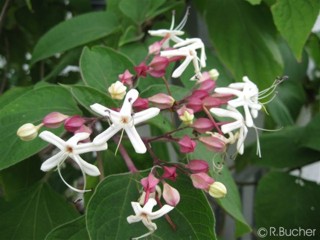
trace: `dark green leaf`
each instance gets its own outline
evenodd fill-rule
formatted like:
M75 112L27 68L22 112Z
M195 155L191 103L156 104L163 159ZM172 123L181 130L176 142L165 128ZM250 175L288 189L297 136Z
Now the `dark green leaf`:
M108 176L104 181L100 183L88 205L87 212L87 226L90 237L94 239L128 239L142 235L148 231L141 222L132 224L128 224L126 218L134 213L129 202L138 200L140 187L138 182L141 178L137 175L127 174ZM190 180L180 175L179 178L173 186L179 190L181 196L181 200L177 207L168 214L177 226L176 232L169 225L164 218L153 221L158 225L158 229L152 236L157 239L208 239L212 240L216 239L213 232L214 224L214 220L212 212L206 199L202 192L193 188Z
M261 3L262 0L245 0L247 1L253 5L257 5Z
M81 114L75 102L67 90L58 86L49 86L47 87L42 87L29 91L4 107L0 113L0 131L2 136L0 142L0 154L2 157L2 161L0 161L0 169L3 169L15 164L27 158L41 150L46 144L43 140L37 139L27 142L20 140L16 134L19 127L26 123L30 123L39 124L45 116L51 112L57 111L67 115ZM62 129L58 129L55 132L61 135Z
M30 90L31 90L31 87L14 87L9 90L2 95L1 94L0 103L0 110L6 106L8 104L14 101L19 97L26 93Z
M56 53L60 53L73 48L107 36L114 32L118 28L118 24L117 19L112 13L100 12L96 12L94 13L89 13L78 16L66 21L62 22L54 27L43 36L42 37L34 48L32 62L34 63L40 60L51 56Z
M297 59L301 60L302 49L318 16L320 7L320 1L314 0L281 0L274 4L271 8L275 24L282 35L286 40L294 53Z
M40 182L21 195L11 202L5 204L1 204L0 209L0 226L1 238L6 239L31 239L36 240L44 238L50 230L59 225L76 218L78 214L75 209L48 186L47 184Z
M299 239L319 239L320 235L318 222L320 211L320 188L318 184L292 176L286 173L272 172L263 177L259 184L256 195L255 208L255 216L257 228L262 227L266 228L269 234L266 239L292 239L293 234L289 237L282 236L278 233L280 228L287 229L287 231L294 229L316 229L315 235L309 235L309 237L301 234L297 235ZM277 236L271 236L271 228L275 228Z
M283 65L280 53L275 41L275 29L272 22L272 17L268 9L263 5L253 6L244 1L234 0L227 0L223 1L207 1L207 5L205 17L208 26L209 34L216 50L223 63L224 63L239 82L245 74L252 80L258 84L261 89L266 88L277 76L281 75L283 69Z
M268 111L279 127L280 126L285 126L294 125L294 122L287 108L281 100L282 99L276 98L271 102L269 103L267 108L268 110Z
M141 33L140 33L138 28L132 25L126 29L124 33L121 37L119 41L119 47L120 47L131 42L134 42L140 39L145 35Z
M45 240L62 240L60 239L67 240L88 240L90 239L87 231L86 228L85 216L81 216L81 217L59 226L51 231L46 237Z
M125 70L128 69L132 72L133 64L126 56L110 48L102 47L94 47L90 49L86 47L83 51L80 61L81 74L86 85L93 87L101 91L106 92L110 85L118 80L118 75L124 73Z

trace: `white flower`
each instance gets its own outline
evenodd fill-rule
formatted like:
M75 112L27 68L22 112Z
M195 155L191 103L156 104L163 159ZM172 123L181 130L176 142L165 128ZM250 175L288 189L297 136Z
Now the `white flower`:
M75 161L84 175L85 173L91 176L96 176L100 175L99 169L95 166L84 161L79 155L85 153L95 151L99 151L107 149L107 144L95 145L92 143L83 143L79 144L78 142L84 140L88 138L90 134L83 132L76 134L67 141L63 140L54 134L48 131L44 131L39 134L40 138L54 145L61 150L59 152L45 161L41 166L41 170L45 172L57 167L60 176L64 183L70 188L75 191L79 192L83 192L86 190L79 190L71 186L66 182L62 176L60 171L60 167L68 157ZM83 180L85 181L85 175ZM85 182L84 186L85 189Z
M132 105L137 98L139 94L136 89L131 89L127 94L124 101L120 112L116 112L97 103L90 106L92 110L103 116L107 117L113 124L106 130L94 138L93 143L99 145L107 141L119 131L122 129L126 132L134 148L137 153L146 153L146 147L139 135L134 125L136 125L149 119L159 114L160 109L155 107L151 108L135 113L132 112Z
M217 116L222 117L229 117L235 119L236 121L230 123L224 124L221 127L221 131L225 134L229 134L231 139L232 138L238 139L237 146L237 150L239 154L243 154L244 150L244 142L246 138L248 131L246 124L245 125L244 119L242 115L238 110L231 108L229 108L230 110L218 108L211 108L210 111ZM234 129L239 131L234 135L233 134Z
M217 88L216 87L215 92L223 94L231 94L237 96L237 98L232 100L228 101L228 104L234 108L236 108L242 106L244 110L245 114L245 120L246 124L249 128L254 126L253 119L257 117L258 115L258 111L261 110L262 106L258 99L259 97L259 91L257 87L254 83L250 81L248 77L244 76L243 78L243 82L239 83L233 83L228 86L228 87Z
M157 225L156 224L152 222L152 220L157 219L161 217L171 211L174 207L170 206L166 204L161 207L162 208L154 212L152 212L153 207L157 204L155 199L151 198L149 198L149 199L142 209L141 205L137 202L131 202L132 207L135 213L135 215L127 216L127 220L129 224L137 222L142 221L143 224L148 228L149 232L139 237L132 239L139 239L147 236L151 234L157 229Z
M118 81L117 81L111 85L108 89L108 91L110 94L112 99L115 99L122 100L126 94L126 90L127 88L122 82Z
M165 29L153 30L149 30L148 33L152 36L164 37L165 39L164 43L163 41L163 46L164 48L168 48L169 46L169 41L171 40L176 43L183 41L184 40L178 37L184 34L184 31L181 31L185 25L186 24L189 12L189 9L188 9L181 22L174 28L175 20L175 13L173 12L171 25L169 30Z
M201 39L197 38L193 38L191 39L187 39L182 41L178 43L173 46L175 49L171 50L165 50L160 52L160 56L169 57L185 57L185 59L179 67L173 72L172 77L176 78L180 77L187 67L192 60L194 68L195 73L195 77L197 78L201 77L201 70L200 66L205 67L206 65L206 57L204 45ZM201 51L200 59L198 58L196 50L197 50L200 49ZM200 61L200 65L199 64Z

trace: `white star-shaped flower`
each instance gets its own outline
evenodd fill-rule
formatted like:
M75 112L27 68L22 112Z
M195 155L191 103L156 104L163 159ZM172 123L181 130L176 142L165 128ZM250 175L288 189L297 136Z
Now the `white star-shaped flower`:
M162 208L154 212L152 212L153 207L158 204L154 198L149 198L149 199L146 204L142 208L139 202L131 202L132 207L135 213L135 215L127 216L127 220L129 224L137 222L142 221L143 224L148 228L149 232L139 237L132 239L139 239L147 236L151 234L157 229L157 225L156 224L152 222L152 220L157 219L161 217L171 211L174 207L171 206L166 204L161 207Z
M70 188L75 191L84 192L83 190L79 190L71 186L66 182L62 176L60 171L60 167L68 157L75 161L79 167L83 174L85 173L91 176L96 176L100 175L99 169L95 166L84 161L79 155L85 153L96 151L99 151L107 149L107 144L96 145L92 143L80 143L78 142L88 138L90 134L83 132L76 134L67 141L63 140L54 134L48 131L44 131L40 133L39 137L44 140L54 145L61 150L59 152L45 161L41 166L41 170L45 172L57 167L60 176L64 183ZM84 179L85 182L85 176Z
M131 89L127 94L124 101L120 113L105 107L97 103L90 106L92 110L99 114L108 118L112 123L110 127L106 130L94 138L93 143L99 145L107 141L119 131L122 129L127 133L128 137L134 148L137 153L145 153L147 149L136 129L134 126L149 119L154 117L159 114L160 110L161 109L153 107L136 113L132 113L132 105L137 98L139 94L136 89Z
M169 57L185 57L185 59L179 67L173 72L172 77L176 78L180 77L187 67L192 60L195 71L195 77L200 79L201 75L201 70L200 66L205 67L206 65L206 57L204 45L201 39L197 38L193 38L191 39L187 39L182 41L172 46L177 49L169 50L165 50L160 52L160 56ZM201 51L200 60L197 55L197 50L200 49ZM200 65L199 64L200 61Z
M251 81L250 81L248 77L244 76L243 78L243 82L239 83L233 83L228 86L228 87L217 88L216 87L215 92L223 94L232 94L238 97L237 98L229 101L228 102L229 105L235 108L240 107L242 106L244 110L245 114L245 121L247 126L249 127L253 127L254 125L253 118L256 118L258 115L258 111L261 110L262 106L258 99L259 97L259 91L256 85Z
M162 46L164 47L162 48L168 48L169 46L169 41L171 40L176 43L183 41L184 40L178 37L184 34L184 30L183 32L182 30L185 25L186 24L189 12L189 10L187 10L182 20L178 25L179 26L174 27L175 23L175 13L173 12L171 24L170 29L169 29L149 30L148 33L152 36L164 37L165 39Z
M229 110L225 109L217 108L211 108L210 111L215 115L221 117L227 117L235 119L235 121L230 123L224 124L221 127L221 131L225 134L229 134L231 138L238 138L237 145L237 150L239 154L243 154L244 150L244 142L246 138L248 131L247 127L244 121L244 119L241 113L237 110L233 108L229 108ZM238 130L238 132L237 132L234 137L233 132L234 130Z

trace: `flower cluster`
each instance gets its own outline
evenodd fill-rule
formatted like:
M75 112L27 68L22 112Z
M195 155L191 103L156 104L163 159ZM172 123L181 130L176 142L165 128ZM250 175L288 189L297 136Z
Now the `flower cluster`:
M263 106L260 100L272 94L279 82L275 82L271 87L261 92L256 85L245 76L242 82L233 83L226 87L215 87L220 73L215 69L202 72L202 68L206 67L206 56L204 44L200 38L181 38L185 34L182 30L187 20L188 11L179 25L175 27L175 19L173 15L170 29L150 30L149 35L163 38L149 46L149 52L144 61L134 67L135 75L126 69L119 75L117 80L108 87L107 91L112 99L122 101L122 105L117 108L111 108L94 102L90 107L97 115L96 117L69 116L56 112L50 113L44 117L42 123L36 126L30 123L25 124L18 129L17 134L22 140L28 141L34 139L42 127L55 128L63 125L66 131L73 134L69 140L65 141L51 132L45 130L39 134L40 138L60 149L41 164L41 170L46 172L56 168L63 182L71 189L82 193L86 191L85 174L92 176L100 175L100 169L93 164L87 162L80 157L81 154L106 150L110 140L116 141L117 147L114 152L119 151L131 172L137 172L134 162L122 144L122 140L129 140L135 152L139 154L149 153L153 161L153 166L148 175L140 181L141 187L140 198L131 203L135 215L128 216L127 220L129 224L141 221L148 228L148 233L136 238L137 239L150 235L157 229L157 225L151 221L166 215L176 207L180 200L179 190L172 186L181 173L189 177L194 187L204 191L214 198L221 198L227 195L227 187L210 176L211 162L203 159L189 159L177 162L167 161L158 158L152 148L152 142L171 142L178 145L181 155L188 155L195 151L200 144L204 145L207 150L224 156L230 144L236 143L237 152L242 155L244 151L244 144L249 128L253 128L257 131L254 121ZM159 136L141 137L138 132L136 126L145 122L163 112L169 112L173 118L180 120L180 126ZM170 82L166 78L166 71L172 62L178 66L171 74L172 78L180 78L191 62L194 69L194 75L189 78L194 82L194 86L187 95L180 99L176 99L170 89ZM65 181L60 170L62 164L69 158L73 160L83 174L84 186L82 190L74 187ZM144 79L147 75L165 82L167 92L160 92L147 98L139 97L138 79ZM153 212L153 207L158 204L162 207L158 210ZM108 125L106 129L101 130L101 124ZM261 155L259 141L258 142L258 155Z

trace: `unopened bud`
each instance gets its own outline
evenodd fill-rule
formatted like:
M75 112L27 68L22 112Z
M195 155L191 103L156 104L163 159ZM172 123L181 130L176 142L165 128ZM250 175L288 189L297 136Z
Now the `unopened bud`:
M68 116L58 112L52 112L45 116L42 122L45 127L52 128L58 128L61 124L62 123L68 118Z
M162 45L161 41L157 41L155 42L148 47L148 49L149 55L153 54L157 55L155 54L159 54L161 49Z
M185 135L178 143L180 147L180 152L183 153L189 153L194 152L196 146L196 142L192 140L189 136Z
M108 89L108 91L110 94L112 99L122 100L126 94L126 90L127 88L122 82L118 81L117 81L111 85Z
M210 185L214 183L214 179L212 178L206 173L200 172L202 173L199 173L191 174L190 177L192 181L194 187L200 189L202 189L208 191L210 186Z
M202 105L209 109L214 107L218 107L225 103L224 101L219 98L212 96L209 96L205 97L202 101Z
M212 79L201 82L199 88L197 89L202 90L208 92L212 91L215 87L216 86L216 82L211 80Z
M178 191L174 188L168 184L167 183L163 183L163 197L167 204L172 205L170 206L175 206L179 203L180 199L180 195Z
M224 152L226 149L226 143L223 139L218 136L217 136L211 135L213 136L201 137L199 138L199 142L200 141L206 146L209 151L216 152Z
M193 124L192 126L196 131L200 133L204 133L208 131L212 130L212 129L214 126L213 122L210 119L206 118L198 118Z
M133 82L133 75L128 71L130 70L124 70L126 71L122 74L119 74L118 77L119 81L124 84L130 86L132 86Z
M211 78L215 81L217 80L220 74L219 73L217 69L213 69L209 71L209 74Z
M187 108L191 109L195 112L198 112L202 110L202 100L200 98L194 97L190 97L189 99L188 97Z
M183 123L187 125L191 125L193 122L194 117L194 113L193 110L184 106L182 107L181 108L177 110L177 112L181 121L183 121Z
M176 171L176 167L170 167L164 166L163 168L164 172L162 176L162 178L167 179L174 181L176 180L177 175Z
M148 99L143 99L145 98L138 97L138 99L132 104L134 105L132 105L135 110L140 111L147 109L149 107L149 103Z
M19 136L21 140L26 141L30 141L37 137L39 129L44 125L42 123L36 126L34 124L30 123L27 123L23 125L17 130L17 135Z
M170 108L172 107L175 101L174 98L166 94L162 93L159 93L153 96L148 98L149 102L153 103L155 106L161 109L165 109Z
M74 132L81 128L81 126L85 123L85 119L84 119L80 116L76 116L78 115L74 116L73 116L65 120L64 128L68 131L70 132Z
M207 173L209 170L209 165L206 161L202 160L192 160L185 166L188 170L189 169L194 173L202 173L200 172Z
M152 76L158 78L162 77L165 75L166 69L169 64L169 62L168 58L160 56L155 56L151 62L150 61L148 73Z
M151 173L146 177L144 178L140 181L143 187L145 192L150 192L150 193L155 191L155 189L160 180L157 178Z
M147 75L147 74L149 67L144 63L146 62L141 62L139 65L134 67L134 69L137 75L137 77L146 77Z
M209 190L210 191L208 191L211 196L215 198L221 198L225 197L227 193L227 189L226 189L225 185L220 182L214 182L214 183L210 185Z

